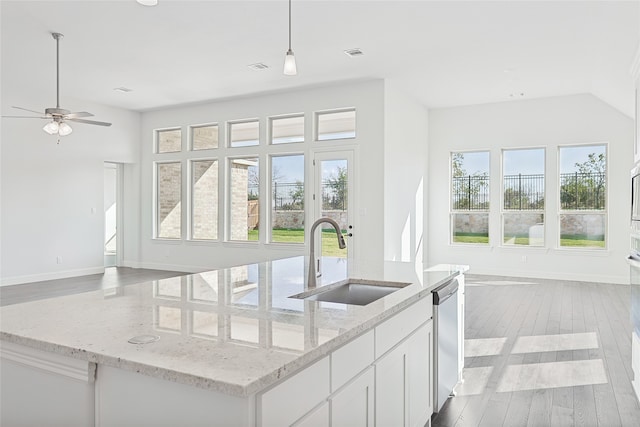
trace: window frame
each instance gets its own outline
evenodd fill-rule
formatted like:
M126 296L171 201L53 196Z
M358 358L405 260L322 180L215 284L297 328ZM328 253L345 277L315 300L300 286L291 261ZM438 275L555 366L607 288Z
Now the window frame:
M313 128L313 141L321 143L326 142L332 141L351 140L356 139L358 134L357 129L358 126L357 121L357 109L354 107L346 107L342 108L314 111ZM338 138L333 138L319 139L319 128L320 116L339 113L347 112L351 112L351 110L354 114L354 127L353 136L350 136Z
M306 117L305 113L292 113L286 114L273 116L269 116L267 119L268 132L267 139L267 145L272 146L280 146L284 145L287 146L290 144L302 144L306 142ZM302 141L296 141L276 143L273 142L273 125L274 121L286 119L290 119L293 118L302 118L302 128L303 126Z
M217 122L211 122L213 123L208 123L189 125L188 128L188 151L198 153L205 152L209 150L219 150L221 143L221 125ZM194 148L194 140L193 133L195 129L205 128L208 127L217 127L218 139L217 146L209 148L202 148L198 149Z
M167 242L181 242L184 238L184 230L182 218L184 214L183 208L184 202L184 195L182 182L184 175L184 169L183 162L179 159L153 161L153 181L154 185L153 200L153 235L152 239ZM159 220L160 208L159 204L160 202L159 192L160 186L158 180L159 176L158 172L159 166L164 164L178 164L180 167L180 219L180 236L176 238L172 237L163 237L159 235L161 224Z
M557 189L557 233L555 237L555 249L562 251L578 251L601 252L609 250L609 220L610 178L609 155L610 151L609 142L578 143L568 144L561 144L557 146L557 176L558 180ZM587 209L580 210L578 209L562 209L561 198L561 176L562 172L561 163L561 150L564 148L591 147L589 146L598 147L603 146L605 153L605 206L603 210ZM604 233L604 247L588 246L561 246L562 227L562 215L603 215Z
M169 155L183 152L184 140L184 134L182 126L173 126L169 127L157 128L153 130L153 154L162 155ZM180 131L180 149L176 151L165 151L161 152L159 145L160 141L159 134L163 132L167 132L170 131Z
M298 247L306 243L306 233L307 235L306 220L303 224L303 242L278 242L273 240L273 216L274 210L272 207L274 202L273 197L273 157L286 157L301 156L303 164L303 188L306 196L307 189L306 170L306 156L304 151L293 151L291 152L276 152L267 154L268 162L268 173L267 177L268 199L267 197L268 208L267 223L269 225L266 238L266 243L274 245L280 245L294 247ZM306 219L306 205L303 211L303 219ZM305 202L305 195L303 198L303 203Z
M257 117L252 118L233 120L228 120L226 123L226 148L233 149L239 149L251 147L258 147L262 145L261 136L261 120ZM233 139L232 141L233 134L232 129L234 125L243 124L248 123L257 123L257 134L258 138L256 144L246 145L233 146Z
M220 180L221 174L220 169L220 159L217 157L199 157L195 158L190 158L187 160L188 168L188 189L189 209L187 217L188 236L186 240L194 242L219 242L221 239L220 226L220 209L221 203L220 190ZM195 224L194 215L195 211L194 206L195 201L193 176L194 170L194 162L212 161L217 163L217 177L216 184L217 198L216 203L218 208L215 220L216 228L216 238L212 239L198 238L194 237L194 233L193 228Z
M449 203L449 245L453 246L470 247L490 247L492 242L492 237L490 224L491 220L491 179L492 175L491 158L491 149L470 149L468 150L453 150L449 151ZM464 154L467 153L487 153L488 161L487 169L488 177L488 208L475 210L469 209L454 209L453 198L454 189L453 184L453 158L454 154ZM487 243L474 243L454 242L455 221L454 219L456 214L469 214L472 213L482 213L487 215Z
M500 242L499 246L502 248L519 248L517 249L527 248L527 250L537 250L548 247L548 234L547 230L548 218L547 210L548 190L547 179L548 175L547 160L547 152L548 146L525 146L519 147L501 148L500 177ZM505 152L510 151L524 151L527 150L543 150L543 182L544 188L543 192L544 202L544 207L541 209L505 209L505 171L504 167L505 163ZM543 218L543 234L542 232L543 241L543 245L533 245L505 244L505 216L511 213L522 213L541 214Z

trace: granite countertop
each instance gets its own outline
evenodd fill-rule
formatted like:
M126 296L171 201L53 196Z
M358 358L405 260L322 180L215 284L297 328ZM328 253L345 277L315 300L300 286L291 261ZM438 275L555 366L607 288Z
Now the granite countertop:
M465 266L441 265L423 272L413 264L384 262L384 272L373 277L360 273L343 259L323 259L323 274L317 286L329 284L348 277L405 282L409 285L366 306L358 306L287 298L304 291L305 257L290 258L171 278L122 287L0 307L0 339L41 350L237 396L249 396L319 359L391 315L429 294L431 290L465 270ZM131 344L127 340L138 335L157 335L160 340L147 344Z

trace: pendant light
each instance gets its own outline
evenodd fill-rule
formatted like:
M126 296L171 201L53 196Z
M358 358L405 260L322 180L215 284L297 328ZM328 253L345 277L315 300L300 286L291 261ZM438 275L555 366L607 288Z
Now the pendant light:
M297 75L297 70L294 53L291 48L291 0L289 0L289 47L285 57L284 68L284 75Z

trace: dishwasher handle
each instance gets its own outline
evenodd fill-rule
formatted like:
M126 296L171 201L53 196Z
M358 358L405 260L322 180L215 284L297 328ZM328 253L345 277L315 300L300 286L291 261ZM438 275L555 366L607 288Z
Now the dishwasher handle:
M440 305L452 296L458 291L459 284L457 279L453 279L437 288L432 291L433 295L433 305Z

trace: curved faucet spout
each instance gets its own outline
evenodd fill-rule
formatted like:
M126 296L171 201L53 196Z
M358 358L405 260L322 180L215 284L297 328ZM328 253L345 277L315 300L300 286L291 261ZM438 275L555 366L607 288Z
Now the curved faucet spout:
M321 217L313 223L310 232L310 241L309 270L307 286L309 288L316 288L316 277L317 277L315 265L316 264L315 257L315 231L321 223L328 223L333 226L336 232L338 241L339 248L342 249L346 248L344 237L337 222L331 218L325 217Z

